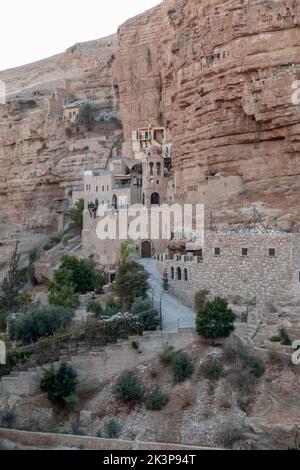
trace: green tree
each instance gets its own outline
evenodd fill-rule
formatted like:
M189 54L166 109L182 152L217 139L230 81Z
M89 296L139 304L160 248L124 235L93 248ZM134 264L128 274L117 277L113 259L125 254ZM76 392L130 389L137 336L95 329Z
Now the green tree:
M87 131L92 131L94 127L95 119L97 113L97 109L94 105L90 103L86 103L80 108L78 116L78 122L86 127Z
M71 366L63 362L58 369L57 371L53 366L49 369L44 372L44 376L42 377L40 386L42 391L47 393L48 399L58 405L70 410L75 406L78 400L76 393L76 387L78 383L76 370Z
M97 287L97 289L104 284L105 277L103 271L96 268L95 263L90 259L79 259L74 256L67 255L63 257L60 267L56 273L58 273L68 271L72 282L74 286L75 292L82 294L86 294L87 292L94 291Z
M49 304L54 305L58 305L67 308L72 309L76 309L80 305L79 294L75 292L75 285L73 281L72 274L65 268L61 268L54 272L54 277L53 281L49 283L48 288L49 292L48 297Z
M228 337L234 329L234 321L236 317L232 309L228 308L228 304L226 300L219 297L216 297L213 301L209 301L204 305L203 309L198 312L196 320L196 330L198 334L208 339L215 339Z
M7 272L1 284L0 289L0 311L6 319L8 313L18 310L20 304L19 281L19 262L20 256L18 253L18 242L17 242L13 253L10 262Z
M84 203L84 199L79 199L76 203L74 207L70 210L70 218L74 225L81 230L83 229L83 219Z
M70 325L73 315L73 311L56 305L40 306L36 304L29 306L26 312L19 315L13 320L11 322L10 334L12 339L17 340L21 340L24 344L29 344L37 341L38 338L52 335L61 327L66 328Z
M133 302L131 309L131 314L142 324L145 331L154 330L159 324L158 311L152 308L150 300L148 298L138 297Z
M131 261L123 262L119 266L117 275L115 288L121 299L122 305L126 307L130 308L134 301L138 297L146 297L149 286L148 281L148 274L141 265L135 262Z

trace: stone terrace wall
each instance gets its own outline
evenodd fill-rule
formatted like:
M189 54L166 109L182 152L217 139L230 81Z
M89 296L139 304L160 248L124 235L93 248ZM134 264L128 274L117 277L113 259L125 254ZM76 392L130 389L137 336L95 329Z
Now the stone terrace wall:
M121 440L115 439L108 439L80 436L63 435L59 434L41 433L4 429L0 429L0 438L4 447L10 449L14 447L26 447L40 449L71 449L106 450L185 450L209 450L210 448L177 444Z
M233 232L225 233L206 232L203 253L203 263L194 257L192 261L185 261L183 256L177 262L176 255L174 260L167 259L158 262L158 269L162 271L167 268L169 275L170 290L181 297L184 301L191 304L196 291L200 289L207 289L212 294L226 297L240 296L247 301L255 297L259 301L266 301L279 300L289 295L300 296L300 284L299 280L300 264L300 234L278 232L274 233L249 233L241 234ZM177 280L177 267L182 269L182 280ZM269 257L269 248L275 248L275 257ZM242 256L242 248L248 248L248 256ZM171 267L175 269L175 280L171 279ZM220 248L220 255L216 256L214 252L214 248ZM187 281L184 280L184 269L187 270Z

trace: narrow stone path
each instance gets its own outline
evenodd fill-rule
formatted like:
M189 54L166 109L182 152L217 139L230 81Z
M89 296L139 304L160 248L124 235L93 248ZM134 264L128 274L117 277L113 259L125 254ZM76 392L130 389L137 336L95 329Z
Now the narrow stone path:
M150 275L149 282L151 287L149 291L149 297L153 302L154 307L159 311L161 305L162 320L163 331L173 332L178 331L179 328L195 328L195 312L191 309L185 306L175 297L169 293L163 290L161 277L156 268L156 261L152 259L142 259L138 262L143 265L145 269Z

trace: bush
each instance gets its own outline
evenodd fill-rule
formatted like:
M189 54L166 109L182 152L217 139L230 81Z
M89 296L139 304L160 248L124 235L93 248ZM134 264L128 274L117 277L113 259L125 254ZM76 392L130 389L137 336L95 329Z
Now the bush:
M175 382L181 382L188 378L193 374L194 368L194 367L189 357L186 353L182 352L174 356L173 362L174 376Z
M133 402L137 402L143 400L145 392L144 388L142 384L139 379L133 372L129 371L121 375L116 384L113 390L115 397L121 400Z
M0 412L0 420L1 426L10 428L14 422L16 418L16 413L11 410L7 409L5 409Z
M63 231L61 231L51 237L49 239L43 246L43 247L45 251L49 251L51 249L59 243L60 243L65 232Z
M219 356L213 355L209 355L205 360L202 365L201 367L201 371L205 378L217 380L224 376L225 371L221 360Z
M205 338L210 339L215 339L228 337L234 329L233 323L236 317L234 313L228 306L227 301L217 296L212 302L206 302L203 308L197 315L196 322L196 327L197 333Z
M230 362L235 362L233 361L239 360L246 355L247 355L247 349L239 338L232 336L231 336L225 340L223 348L223 352L224 358Z
M164 347L163 351L159 354L159 360L161 364L167 365L171 363L172 363L173 360L175 355L175 350L174 346L167 344Z
M49 291L48 298L49 304L56 305L75 310L80 304L79 294L75 292L75 285L73 282L71 273L67 269L63 268L55 271L53 281L49 283L48 287Z
M79 199L75 204L75 205L70 211L70 218L74 225L76 227L81 230L83 229L83 219L84 203L84 199Z
M145 331L155 330L160 323L157 310L152 308L150 300L142 297L137 297L134 301L131 308L131 313L142 325Z
M236 425L229 423L231 424L226 424L220 432L219 430L218 436L218 440L219 444L224 446L226 448L232 448L233 444L237 441L241 439L242 439L242 433L240 427Z
M72 424L72 426L71 435L80 436L85 436L85 435L84 431L80 428L78 424Z
M104 424L104 433L103 433L105 438L114 439L118 438L120 436L121 432L121 427L118 422L112 419L111 419Z
M94 126L96 114L97 114L97 109L94 105L90 103L86 103L80 108L78 116L78 122L86 127L87 131L92 131Z
M253 356L247 356L242 358L242 362L250 374L254 375L256 378L260 378L264 373L265 371L265 367L264 363L260 358Z
M59 268L55 273L55 278L60 276L60 273L62 273L64 278L66 270L69 274L70 280L74 285L76 293L85 294L88 292L93 291L100 285L103 285L104 281L104 275L103 271L96 269L95 263L90 259L78 259L74 256L67 255L62 258L62 262Z
M103 309L101 304L93 300L90 300L87 305L87 312L93 313L97 316L101 317L101 316L103 313Z
M55 370L53 366L50 369L45 371L43 377L41 381L41 390L47 393L49 400L64 408L65 408L69 411L74 407L77 402L76 395L77 377L77 373L72 366L65 363L62 363L58 369L59 370Z
M292 343L292 342L288 334L288 333L284 327L281 327L279 330L279 335L281 344L284 345L290 346Z
M134 339L131 343L132 348L136 350L139 350L139 342L135 340Z
M122 305L125 307L131 308L133 303L136 298L141 297L145 298L147 295L147 291L149 287L148 280L149 275L142 266L135 262L131 261L129 262L124 262L119 265L116 281L115 287L117 292L121 299Z
M161 391L159 387L156 387L148 396L146 402L146 408L153 411L157 411L162 409L169 401L169 396L165 393Z
M28 344L36 342L38 338L52 335L61 327L66 328L70 325L73 315L73 311L57 305L42 306L36 305L31 305L26 311L26 312L19 315L11 322L11 339L16 340L21 340L23 343Z

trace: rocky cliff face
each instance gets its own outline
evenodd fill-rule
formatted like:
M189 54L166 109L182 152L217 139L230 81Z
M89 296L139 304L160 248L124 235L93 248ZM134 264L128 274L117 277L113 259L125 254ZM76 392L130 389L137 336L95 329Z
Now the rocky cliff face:
M54 199L68 192L71 187L81 182L83 168L90 166L103 167L114 146L122 141L122 129L112 121L107 124L100 123L94 133L88 134L82 131L67 135L66 124L60 119L64 99L90 99L107 113L115 113L120 105L125 141L122 152L129 157L131 153L131 130L147 123L165 125L173 148L176 194L179 200L201 202L205 194L216 193L206 203L220 221L240 222L247 219L249 210L254 203L264 212L271 225L289 229L299 225L300 167L300 105L292 104L292 85L300 76L300 48L299 44L300 6L297 0L270 1L250 0L164 0L160 5L128 21L119 28L118 35L84 44L75 45L63 54L37 63L0 73L0 80L5 80L8 90L7 105L0 105L0 209L3 220L30 230L53 230L55 223ZM210 172L234 179L221 182L227 189L208 187L212 182L206 178Z
M116 35L107 38L73 46L63 54L29 65L0 73L0 79L6 83L7 91L7 105L0 105L0 213L3 230L1 230L0 241L4 248L10 243L10 233L18 228L17 238L23 238L22 231L47 232L56 230L57 226L54 199L68 194L73 186L82 183L83 170L91 167L95 169L103 168L114 147L122 138L122 126L116 122L117 108L116 91L113 84L112 67L117 44ZM114 118L107 122L100 121L92 132L87 132L82 126L78 129L72 128L62 117L64 101L83 99L91 100L106 117L110 115Z
M226 198L215 198L208 205L220 220L228 219L237 222L247 219L248 208L254 203L261 208L271 225L287 229L299 224L300 168L300 105L292 104L293 82L300 78L300 49L299 44L300 4L294 0L273 1L211 0L165 0L161 5L127 22L120 28L116 72L119 87L121 111L126 141L130 141L131 129L143 123L164 124L169 128L172 142L177 194L181 201L201 201L207 185L206 177L212 171L224 176L240 176L243 187L239 194L229 185ZM124 151L130 152L128 143Z

